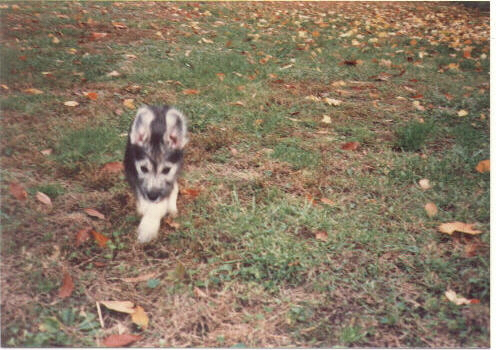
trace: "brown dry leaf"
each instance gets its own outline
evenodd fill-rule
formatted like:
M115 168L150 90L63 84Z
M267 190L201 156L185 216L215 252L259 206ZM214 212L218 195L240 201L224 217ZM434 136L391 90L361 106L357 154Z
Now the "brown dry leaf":
M98 218L99 219L104 220L105 218L104 214L103 214L96 210L91 208L85 208L84 210L86 214L92 217Z
M121 280L128 283L134 283L146 281L153 278L157 276L157 273L147 273L149 274L141 275L136 277L128 278L122 278Z
M123 105L129 109L134 109L136 108L134 104L134 99L124 99L123 104Z
M327 232L323 231L318 231L315 233L315 237L318 241L319 240L326 242L328 240L328 236Z
M132 314L135 312L135 306L133 302L129 301L99 301L100 304L104 305L107 309L123 313Z
M360 145L360 143L355 141L356 142L348 142L342 145L341 148L342 150L346 150L351 151L357 150Z
M103 340L103 344L107 347L120 347L128 345L132 343L141 339L141 335L125 334L115 334L109 336Z
M424 206L424 208L426 212L429 217L433 217L437 215L438 211L437 207L434 203L430 202Z
M194 95L199 94L199 90L195 89L185 89L181 92L186 95Z
M325 204L330 205L334 205L337 204L333 201L327 198L321 198L320 201Z
M27 193L23 186L22 185L18 183L12 182L9 186L9 190L12 196L18 200L22 200L22 201L27 199Z
M104 235L92 229L90 232L95 240L99 246L99 247L103 248L107 245L106 244L110 239Z
M171 217L169 217L165 220L166 224L175 229L179 229L181 225L173 220Z
M328 115L323 115L321 122L327 124L332 124L332 121L330 116Z
M90 234L91 228L86 228L78 231L76 235L76 246L78 247L90 238Z
M72 293L74 289L74 284L72 278L68 272L65 272L63 278L62 286L60 287L58 295L60 298L64 298L69 297Z
M92 32L90 35L90 40L98 40L104 38L108 35L108 33L98 32Z
M474 235L481 234L482 232L483 231L473 229L474 224L469 224L457 221L457 222L444 223L440 225L439 224L438 230L443 233L449 234L450 235L454 233L455 232L459 232Z
M107 77L117 77L121 75L122 74L115 70L112 71L106 74Z
M83 93L88 99L93 100L97 100L98 98L98 94L95 92L85 92Z
M45 93L41 90L34 88L30 88L22 90L24 92L30 94L39 95L37 94L41 94Z
M223 73L216 73L217 76L220 81L223 81L225 77L225 74Z
M486 160L480 161L477 165L475 169L480 173L489 172L490 170L490 160L488 159Z
M74 107L78 106L80 104L76 101L68 101L64 102L64 104L65 106Z
M208 295L200 289L197 287L194 288L194 293L197 298L208 298Z
M111 22L111 24L115 27L113 28L120 29L127 29L127 27L124 23L118 22Z
M42 154L46 156L51 155L53 151L53 150L49 148L50 149L45 149L41 151Z
M145 329L148 327L149 319L146 313L142 307L140 306L136 306L135 311L131 314L132 322L139 326L143 329Z
M38 191L36 194L36 199L43 204L44 204L51 207L52 206L52 202L50 198L50 197L43 193Z
M117 173L121 173L124 169L123 163L119 161L113 161L115 162L110 162L105 164L102 168L102 171L106 173L113 174Z
M197 188L184 188L186 189L181 189L180 192L183 195L185 195L190 197L195 198L200 194L201 190Z
M241 101L237 101L229 103L230 105L239 106L245 106L245 104Z
M431 188L430 182L429 180L424 178L424 179L419 180L419 185L423 190L427 190Z
M446 298L451 302L457 305L463 305L476 304L480 303L480 299L468 299L464 297L460 296L457 295L453 290L449 289L445 292L445 294Z

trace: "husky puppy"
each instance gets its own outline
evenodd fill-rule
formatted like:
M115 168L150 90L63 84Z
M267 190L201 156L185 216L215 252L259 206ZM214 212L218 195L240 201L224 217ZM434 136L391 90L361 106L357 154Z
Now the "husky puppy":
M135 193L137 201L137 211L142 217L138 230L138 242L147 243L157 237L160 226L161 218L168 214L174 217L178 214L176 204L178 193L177 179L183 163L183 149L188 141L187 134L186 118L177 109L167 106L145 106L140 107L130 129L125 154L124 163L126 178Z

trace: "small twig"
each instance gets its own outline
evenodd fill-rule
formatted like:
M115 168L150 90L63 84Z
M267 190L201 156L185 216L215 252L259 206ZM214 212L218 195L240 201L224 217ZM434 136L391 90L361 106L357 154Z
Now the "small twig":
M105 328L104 323L102 316L100 305L98 301L96 302L97 310L98 314L100 323L103 330Z

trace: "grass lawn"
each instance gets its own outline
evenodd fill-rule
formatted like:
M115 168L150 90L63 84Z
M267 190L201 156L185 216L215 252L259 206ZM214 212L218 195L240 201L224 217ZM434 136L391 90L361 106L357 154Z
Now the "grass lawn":
M1 203L1 346L21 347L74 346L104 346L112 335L134 335L132 347L489 347L489 310L490 174L476 170L479 162L489 158L489 14L478 9L443 3L330 3L48 2L0 3ZM140 246L135 238L138 218L133 197L116 162L122 162L127 130L140 104L176 105L189 119L190 136L178 202L179 218L162 222L159 240ZM115 311L100 301L129 301L145 310L146 318ZM471 224L481 234L441 233L439 225L455 221ZM459 306L445 296L449 289L470 301ZM88 208L104 215L103 219L92 216Z

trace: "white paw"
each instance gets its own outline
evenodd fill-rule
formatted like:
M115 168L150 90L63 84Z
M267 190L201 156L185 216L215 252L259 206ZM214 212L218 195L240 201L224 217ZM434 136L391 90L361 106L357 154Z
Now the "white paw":
M145 217L141 220L138 230L138 243L145 243L149 242L157 237L159 232L160 224L160 219L153 218L153 219Z

